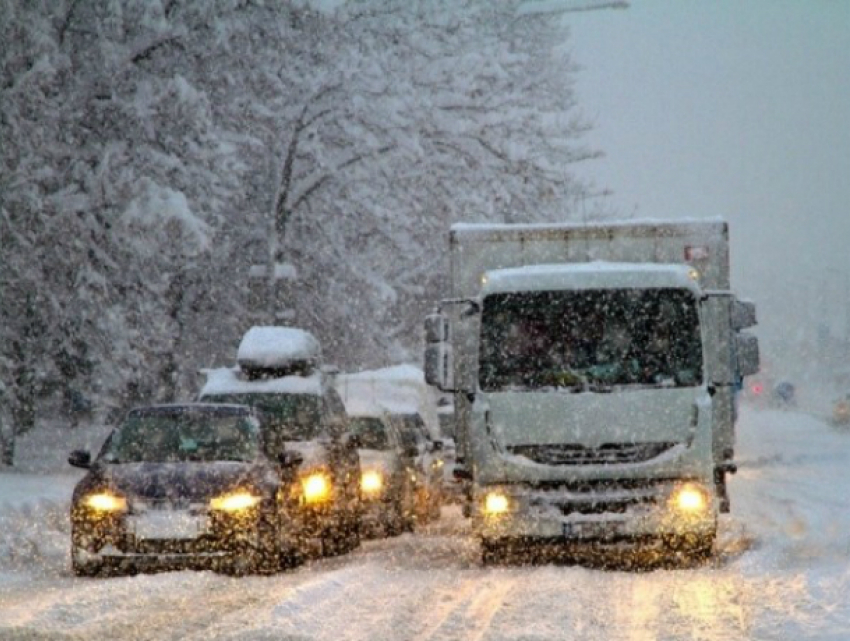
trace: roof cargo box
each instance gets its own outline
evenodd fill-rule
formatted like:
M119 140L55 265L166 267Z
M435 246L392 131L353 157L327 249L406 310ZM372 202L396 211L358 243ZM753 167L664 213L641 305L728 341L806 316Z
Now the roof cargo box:
M319 342L311 333L295 327L255 326L248 330L243 337L237 352L237 362L241 370L251 378L276 377L291 375L309 375L321 366L321 350Z

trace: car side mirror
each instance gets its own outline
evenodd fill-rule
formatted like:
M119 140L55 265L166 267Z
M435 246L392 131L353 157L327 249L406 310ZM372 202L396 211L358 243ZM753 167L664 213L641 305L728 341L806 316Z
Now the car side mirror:
M303 455L299 452L291 450L285 450L278 455L278 461L282 468L293 468L303 464L304 459Z
M457 481L464 481L471 480L472 476L471 472L468 468L461 466L454 466L452 477Z
M72 466L85 469L89 469L91 466L91 453L86 450L73 450L68 457L68 463Z
M362 440L359 434L350 433L345 436L344 440L344 444L349 447L357 449L362 447Z
M410 458L417 458L420 454L418 447L414 444L415 445L409 445L402 448L403 456Z

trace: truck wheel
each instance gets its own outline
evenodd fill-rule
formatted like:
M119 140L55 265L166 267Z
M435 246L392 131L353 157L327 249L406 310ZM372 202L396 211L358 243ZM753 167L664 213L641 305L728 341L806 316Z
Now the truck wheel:
M481 542L481 552L482 564L486 566L498 565L504 563L508 555L508 547L505 542L495 539L483 539Z
M670 543L673 552L683 561L687 563L698 563L706 561L712 557L716 535L716 530L713 530L709 533L701 535L689 533L675 537Z

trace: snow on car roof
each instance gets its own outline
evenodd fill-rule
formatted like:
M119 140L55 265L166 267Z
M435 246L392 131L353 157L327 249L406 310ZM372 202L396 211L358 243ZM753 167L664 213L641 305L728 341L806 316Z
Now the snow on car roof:
M248 380L240 376L240 368L218 368L205 371L207 380L200 393L201 398L215 395L250 394L254 393L303 394L321 395L322 391L321 375L317 373L307 376L287 376L276 378Z
M297 360L314 360L320 357L321 351L319 342L312 334L302 329L292 327L272 326L256 326L249 329L243 337L238 349L237 358L238 363L247 363L254 367L261 368L273 368L283 366Z

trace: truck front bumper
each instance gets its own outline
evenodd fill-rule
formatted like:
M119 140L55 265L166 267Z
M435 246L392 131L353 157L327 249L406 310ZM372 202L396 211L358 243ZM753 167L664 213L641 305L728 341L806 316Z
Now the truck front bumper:
M484 486L475 488L472 509L474 531L484 541L511 539L541 540L571 542L613 542L681 537L714 538L719 502L712 483L689 480L647 480L643 481L609 481L591 484L538 487L519 485Z

